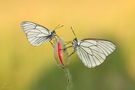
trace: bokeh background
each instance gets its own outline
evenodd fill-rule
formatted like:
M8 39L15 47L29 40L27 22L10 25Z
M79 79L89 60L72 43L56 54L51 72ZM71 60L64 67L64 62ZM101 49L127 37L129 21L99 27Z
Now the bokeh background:
M75 32L79 39L88 38L92 38L90 37L105 39L113 41L117 46L117 50L107 58L107 60L101 65L93 69L88 69L81 63L76 54L71 57L69 68L71 72L73 81L73 90L135 90L135 60L134 56L135 52L135 0L0 0L0 90L65 90L66 84L66 79L63 71L59 68L57 66L55 62L53 53L53 49L49 43L44 44L38 47L34 47L30 45L26 38L24 33L21 29L20 24L23 21L32 21L40 24L45 26L51 30L55 28L55 25L62 24L66 26L56 31L65 41L71 41L74 37L70 29L71 26L74 26Z

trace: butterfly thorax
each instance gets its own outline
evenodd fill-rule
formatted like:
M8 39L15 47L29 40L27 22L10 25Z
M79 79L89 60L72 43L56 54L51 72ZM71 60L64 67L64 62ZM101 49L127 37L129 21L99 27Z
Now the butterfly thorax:
M51 34L52 36L56 36L56 32L54 31L52 31Z
M55 31L52 31L50 35L49 34L48 38L52 39L56 36L57 36Z
M75 49L77 48L78 45L79 47L79 43L76 37L75 40L74 38L72 44Z

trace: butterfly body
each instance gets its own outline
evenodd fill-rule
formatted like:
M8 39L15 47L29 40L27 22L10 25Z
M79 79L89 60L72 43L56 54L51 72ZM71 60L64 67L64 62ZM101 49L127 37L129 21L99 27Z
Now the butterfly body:
M76 51L76 47L80 44L79 43L77 39L76 37L75 39L73 39L72 45Z
M55 31L53 30L50 35L47 36L47 39L48 37L51 41L54 37L55 39L55 36L57 36Z

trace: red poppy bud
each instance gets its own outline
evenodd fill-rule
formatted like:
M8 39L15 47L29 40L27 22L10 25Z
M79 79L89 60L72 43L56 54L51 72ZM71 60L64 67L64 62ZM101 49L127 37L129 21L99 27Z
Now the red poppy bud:
M65 48L64 41L62 39L58 38L57 39L55 42L54 47L54 54L56 61L58 65L59 66L63 68L66 66L67 66L68 62L67 58L68 60L68 54L66 49Z

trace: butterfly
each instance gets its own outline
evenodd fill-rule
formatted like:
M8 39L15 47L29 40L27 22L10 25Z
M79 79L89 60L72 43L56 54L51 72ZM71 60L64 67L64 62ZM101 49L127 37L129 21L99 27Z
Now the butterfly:
M73 47L74 51L70 54L68 55L70 56L76 52L78 56L84 65L89 68L93 68L103 63L108 55L110 55L116 48L115 44L114 44L110 41L102 39L89 38L80 40L78 40L76 36L72 27L71 28L73 33L75 37L72 42L71 40L69 43L65 44L66 45L70 43L72 44L72 45L65 48L66 49L72 47Z
M33 22L27 21L25 21L21 23L21 26L23 30L26 35L27 38L31 45L32 44L34 46L38 46L42 44L44 42L50 42L53 46L53 43L51 41L52 39L58 37L58 36L55 31L57 29L61 27L63 27L63 25L59 26L61 25L57 25L55 29L51 31L45 27L41 25L37 24Z

